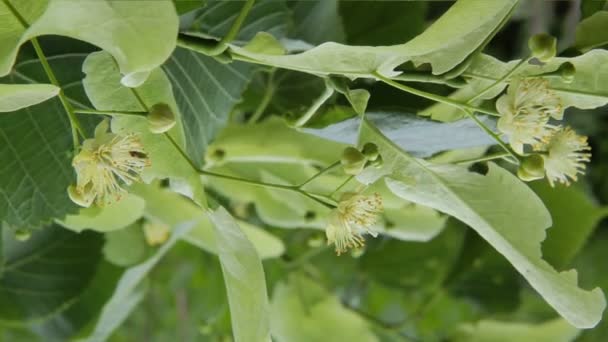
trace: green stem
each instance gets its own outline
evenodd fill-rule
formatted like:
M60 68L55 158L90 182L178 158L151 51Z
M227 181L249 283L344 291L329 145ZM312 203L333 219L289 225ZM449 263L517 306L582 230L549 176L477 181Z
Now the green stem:
M510 70L506 73L500 78L496 80L491 84L466 102L468 103L466 104L470 104L484 95L489 91L495 87L497 85L505 81L511 76L520 68L532 58L530 57L523 59L519 62Z
M130 111L124 111L102 110L93 110L77 109L73 112L77 114L97 115L101 115L122 116L139 116L144 117L148 115L148 113L146 112Z
M38 41L36 38L32 38L31 42L40 61L47 76L51 83L60 89L58 96L63 107L67 114L71 126L73 145L76 153L80 144L78 134L79 134L84 138L84 132L78 120L73 111L73 109L58 82L51 67L50 66ZM19 22L23 27L25 29L29 28L29 24L25 19L13 5L9 0L3 0L2 1L12 14Z
M324 91L309 108L305 114L296 121L295 127L301 127L305 125L314 115L325 102L330 98L334 91L332 87L331 89L327 84Z
M219 178L235 181L256 186L271 188L296 192L317 202L331 209L335 208L335 205L327 202L317 197L318 195L320 198L320 195L311 194L301 189L296 186L262 182L228 175L220 174L204 170L196 169L197 172L202 175Z
M230 28L227 34L218 42L214 46L208 47L198 46L200 47L194 47L191 41L183 37L178 37L178 46L194 50L212 57L217 56L225 52L228 47L228 44L234 40L238 34L242 25L249 13L255 3L255 0L247 0L241 9L237 17Z
M513 158L515 163L518 163L519 159L518 154L513 151L511 147L507 144L494 132L482 122L477 117L471 110L465 109L464 112L483 130L495 140L498 144L500 146Z
M323 174L339 165L340 165L340 161L337 161L332 164L321 170L311 177L299 185L298 188L302 188Z
M475 111L496 116L500 116L500 114L495 111L479 108L466 103L462 103L442 96L422 91L391 80L375 72L375 76L382 81L396 88L422 97L453 106L462 110L481 128L489 135L507 152L517 161L519 160L516 153L494 132L478 119L474 112Z
M194 171L202 175L230 180L257 186L265 187L297 192L331 209L336 207L333 203L329 203L315 196L323 196L309 193L296 186L261 182L228 175L221 174L199 169L177 143L168 133L164 133L165 136L180 154L189 164Z
M329 198L333 198L333 194L334 195L341 189L351 180L354 178L354 175L351 175L345 179L332 193L328 195Z
M85 139L84 131L77 118L72 107L62 89L38 41L36 38L32 38L31 42L40 61L45 72L51 83L60 89L58 95L61 103L68 117L71 126L74 149L77 150L79 145L78 133Z
M266 89L262 99L260 103L253 114L248 120L248 124L252 124L257 122L262 116L270 103L275 91L274 76L274 72L270 72L268 76L268 80Z
M255 3L255 0L247 0L243 6L238 16L232 25L227 35L222 38L219 45L226 45L235 39L240 30L241 27L249 13Z
M325 245L315 248L309 250L304 253L292 261L286 262L283 266L288 270L292 270L296 269L300 267L304 264L309 262L310 260L331 248L331 245Z
M430 93L396 82L376 72L375 71L374 76L385 83L403 91L422 97L432 100L436 102L443 103L466 111L467 110L479 112L493 116L500 116L500 114L495 110L477 107L469 104L460 102L443 96Z
M481 157L476 158L466 159L454 162L452 163L457 164L467 164L485 161L488 161L498 159L503 159L511 155L507 152L500 152L498 153L492 154Z

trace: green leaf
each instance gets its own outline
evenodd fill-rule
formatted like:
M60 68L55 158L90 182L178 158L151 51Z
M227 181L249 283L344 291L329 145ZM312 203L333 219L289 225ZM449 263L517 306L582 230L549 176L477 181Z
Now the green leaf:
M62 220L58 221L65 227L76 232L80 232L84 230L89 229L100 232L107 232L121 229L131 224L143 216L145 203L142 199L132 194L129 194L120 200L104 207L93 206L89 208L81 208L77 214L73 215L68 215Z
M360 143L372 142L376 143L385 162L381 170L371 170L358 176L360 181L368 183L385 176L385 181L390 190L404 199L433 208L457 218L470 226L508 260L558 313L570 323L579 328L587 328L595 326L599 321L606 304L602 290L597 288L592 291L584 291L577 286L577 275L575 270L559 273L541 258L540 244L545 237L545 229L551 225L550 215L538 197L526 186L513 175L493 164L489 164L487 173L483 175L469 171L465 168L453 165L434 165L412 158L396 146L379 132L374 126L364 121L361 130Z
M499 321L495 320L482 320L474 324L470 324L464 325L454 337L453 341L462 342L508 342L512 341L531 342L563 342L574 341L581 332L562 319L555 319L549 321L537 324Z
M608 8L606 0L582 0L580 4L580 8L582 16L583 19L588 17L592 15L598 11L600 11Z
M215 137L218 131L226 125L230 113L235 105L241 100L241 96L257 69L255 66L239 62L227 64L222 64L215 59L183 48L177 48L163 67L172 84L177 104L182 114L187 152L196 165L201 167L207 146ZM279 37L285 34L288 11L282 1L265 1L256 2L239 32L238 38L247 40L260 31L272 32ZM244 2L238 1L209 1L195 21L194 25L207 34L220 37L226 34L228 29Z
M66 309L42 322L34 324L31 328L34 331L43 339L60 340L66 340L80 335L97 317L99 312L105 303L111 297L113 288L122 274L123 269L102 261L96 268L94 277L89 282L86 288L80 295L75 302Z
M47 84L0 84L0 112L12 112L33 105L43 102L55 96L59 93L59 88L53 85Z
M91 232L79 234L70 232L57 225L53 225L42 230L32 232L30 239L25 242L15 241L11 230L5 228L2 235L3 243L3 266L0 270L0 322L7 324L22 325L47 319L53 315L69 308L83 293L94 276L101 257L102 238L100 234Z
M464 240L464 231L460 225L454 221L449 221L448 227L440 234L427 242L407 242L395 240L390 240L377 244L370 244L367 251L360 259L361 269L383 283L400 289L423 292L433 292L440 288L461 252Z
M132 190L139 196L146 200L146 217L154 221L158 221L173 227L190 220L197 220L197 224L184 238L184 240L198 247L211 253L218 254L218 248L215 241L212 225L207 215L198 207L179 194L169 191L160 189L147 185L136 185ZM250 224L239 222L248 238L254 245L262 259L278 257L283 253L284 249L282 241L263 230Z
M96 323L89 336L79 341L94 342L101 341L105 341L111 334L127 317L130 313L144 297L145 293L145 287L142 283L148 274L174 245L178 241L192 229L196 221L191 221L176 226L172 233L170 238L150 257L144 262L125 271L116 285L113 295L104 306Z
M470 66L463 72L462 76L475 76L479 74L483 75L488 74L495 75L496 79L492 78L488 78L476 77L469 79L466 85L453 91L448 97L452 99L461 102L466 102L473 98L490 86L494 84L496 80L513 68L518 61L512 61L507 63L503 63L491 56L483 54L479 54L473 58ZM418 113L418 115L425 116L429 116L434 120L446 122L454 121L462 118L466 115L461 109L444 103L435 103L424 110ZM501 93L507 85L505 82L494 86L478 99L471 103L478 106L484 99L490 99L495 97Z
M530 184L531 187L543 201L552 216L553 225L547 232L547 238L543 243L542 249L544 258L558 269L567 266L573 258L582 248L600 221L608 215L608 210L604 207L599 207L592 199L590 194L586 192L577 184L567 187L562 185L551 188L546 181L538 181Z
M608 259L608 235L606 230L598 230L597 232L585 247L585 248L576 258L573 264L580 270L581 278L581 283L586 284L599 284L604 291L608 291L608 273L606 272L604 263L597 261ZM608 333L608 311L606 311L601 323L593 329L584 331L579 340L581 342L600 342L604 341Z
M576 28L576 36L574 46L581 51L586 51L594 48L601 47L608 44L608 11L599 11L591 16L581 21Z
M553 89L560 97L565 108L571 106L583 109L591 109L602 106L608 103L608 55L608 50L592 50L582 55L572 58L554 58L543 66L528 64L513 76L521 76L538 75L555 71L563 62L570 62L576 67L576 73L574 79L571 83L566 83L559 77L547 77L546 79L549 83L549 88ZM504 71L509 69L509 65L487 56L481 56L473 60L470 66L462 75L484 80L485 82L498 80L504 75ZM500 91L508 84L504 82L494 90ZM478 83L477 90L483 88L483 83ZM516 63L518 61L512 61L508 64Z
M345 145L328 141L290 128L280 118L271 118L261 123L254 125L247 125L231 124L224 129L207 151L206 162L208 166L221 165L228 162L277 162L322 165L328 165L338 160Z
M206 0L173 0L177 13L180 15L184 14L199 8L205 5Z
M294 25L290 33L290 37L303 40L312 44L320 44L328 41L339 42L344 42L345 35L342 23L342 19L338 12L339 0L312 1L301 0L299 1L293 1L289 2L293 16Z
M270 330L269 309L264 272L260 258L254 247L241 230L236 222L222 206L208 215L213 225L218 252L227 291L235 342L260 341L270 341Z
M7 5L6 1L1 1L0 6L0 75L3 76L9 72L15 61L18 47L21 43L21 39L27 29L15 14L12 8ZM43 13L48 4L48 0L33 1L9 0L8 3L10 3L14 10L19 13L22 19L29 23L36 21Z
M410 40L423 31L426 25L425 17L428 3L423 1L341 1L339 11L343 19L348 44L356 45L374 45L372 46L398 44L404 41Z
M127 86L134 87L141 85L152 71L163 63L170 55L175 48L179 22L173 3L169 0L149 2L142 6L138 2L102 0L98 1L76 1L48 0L48 5L35 21L27 21L29 27L23 32L23 23L14 23L8 28L13 32L16 28L21 33L19 41L13 38L0 56L0 75L7 75L15 60L19 46L30 39L42 35L61 35L85 41L100 47L113 55L123 75L121 83ZM33 12L39 13L44 4L37 6L30 5L24 13L20 12L21 6L14 7L16 13L8 10L4 3L0 7L0 14L18 16L31 16Z
M115 231L109 232L104 235L106 240L103 249L103 253L106 260L115 265L123 267L132 266L142 261L146 257L147 246L142 229L141 224L135 223L123 229Z
M215 137L218 131L225 126L232 108L239 102L240 98L255 70L253 66L241 63L222 64L214 59L183 48L177 48L168 62L164 65L163 69L169 78L173 87L176 101L182 114L187 150L190 157L199 167L203 165L203 157L208 145Z
M11 226L22 228L32 228L41 226L54 218L63 218L66 214L76 210L76 205L68 198L66 190L69 184L75 181L75 174L71 166L71 158L72 144L69 121L58 98L54 98L36 105L0 115L0 160L3 166L0 171L0 217ZM80 66L86 55L80 54L62 54L49 57L49 62L61 84L71 84L65 90L66 94L75 106L81 106L88 103L80 84L81 74L73 71L75 65ZM13 69L11 74L0 82L16 84L32 84L48 81L38 60L21 60Z
M167 103L177 117L178 124L167 133L180 144L183 131L173 96L170 82L161 69L154 70L146 82L137 88L126 88L120 82L120 75L113 59L107 52L97 52L88 56L83 66L83 70L86 76L83 82L86 92L94 106L99 110L120 111L145 111L156 103ZM173 145L165 134L154 134L150 132L147 121L145 117L122 116L112 118L112 131L117 132L134 132L138 134L146 151L150 157L151 165L144 170L142 177L145 182L150 182L155 179L170 178L179 181L187 182L193 198L199 205L205 205L205 195L199 175ZM147 108L143 109L140 99Z
M492 145L495 142L470 119L449 123L441 123L420 117L412 114L400 112L374 112L366 113L366 119L373 123L380 131L398 146L412 154L419 157L428 157L445 150ZM356 144L361 118L354 117L320 129L305 129L304 131L323 138L349 144ZM491 118L480 118L482 122L491 127L496 125Z
M356 342L375 342L380 340L371 332L369 324L357 314L343 307L339 300L324 289L318 283L299 274L294 274L289 277L288 283L282 282L275 287L271 303L271 318L272 336L279 341L300 342L318 341L335 342L351 341Z
M236 38L238 41L247 41L251 39L259 32L267 32L276 37L284 37L287 31L289 20L289 10L286 5L284 0L257 0L251 9ZM242 8L244 1L236 1L208 0L206 5L194 22L193 27L198 31L203 32L207 35L217 38L221 38L227 34L233 22Z
M281 56L253 53L236 45L231 45L230 49L234 58L289 69L321 75L339 74L353 78L362 77L374 77L375 71L390 77L399 74L393 70L401 64L411 60L416 64L430 63L434 74L441 74L450 70L463 61L492 35L509 16L515 5L516 0L510 0L499 2L480 0L458 1L438 20L424 32L407 43L399 45L374 47L358 46L350 46L333 43L327 43L298 54Z

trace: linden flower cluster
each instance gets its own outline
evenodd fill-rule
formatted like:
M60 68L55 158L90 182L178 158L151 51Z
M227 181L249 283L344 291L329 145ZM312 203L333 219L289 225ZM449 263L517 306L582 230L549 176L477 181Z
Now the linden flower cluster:
M546 175L550 185L554 186L556 182L568 185L571 180L577 181L577 174L584 173L585 167L584 162L588 162L590 157L589 148L586 137L577 135L570 127L564 127L550 123L550 119L559 120L563 118L563 106L559 97L549 88L546 80L538 78L516 79L511 82L506 94L500 97L496 104L497 109L501 116L497 124L498 130L508 137L511 148L520 155L524 155L524 146L529 145L541 158L535 158L540 162L530 163L524 162L517 173L523 180L530 180L542 178Z
M377 221L379 216L383 210L382 199L380 195L376 193L372 195L363 195L351 193L344 194L337 207L330 213L328 225L326 229L326 236L329 244L334 244L336 252L339 255L345 252L350 248L356 248L364 246L365 241L362 235L366 233L376 237L377 233L371 228Z
M149 159L139 139L136 134L114 134L109 132L109 122L106 118L96 127L94 138L85 140L82 145L82 150L74 158L72 163L77 175L76 185L68 186L68 193L72 201L81 206L88 207L94 202L99 206L104 206L120 199L126 191L121 187L121 183L128 185L140 180L140 175L146 166L150 165Z

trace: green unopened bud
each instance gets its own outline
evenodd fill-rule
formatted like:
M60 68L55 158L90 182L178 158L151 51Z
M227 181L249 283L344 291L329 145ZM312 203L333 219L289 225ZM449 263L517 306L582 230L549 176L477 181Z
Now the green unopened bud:
M344 149L341 160L341 163L346 174L353 175L358 175L364 168L367 161L366 157L357 149L353 147L348 147Z
M538 154L532 154L534 155L527 156L522 159L520 166L517 171L517 174L519 178L525 181L531 181L544 178L545 174L544 165L544 160L542 156Z
M362 153L368 160L372 161L376 160L379 156L379 153L377 145L373 143L367 143L365 144L364 144L362 149Z
M376 168L381 168L383 164L383 160L381 155L377 155L379 156L374 160L369 162L369 165Z
M567 83L571 83L574 79L576 71L576 69L574 65L570 62L566 62L561 64L558 70L563 81L563 82Z
M172 110L167 104L163 103L158 103L151 107L147 117L149 125L149 130L153 133L162 133L166 132L172 128L176 123L175 116Z
M14 234L15 240L23 242L29 240L31 236L31 231L27 229L17 229Z
M542 62L547 62L556 56L557 50L557 42L556 38L547 34L543 33L541 34L537 34L533 36L529 39L528 44L530 50L533 56Z

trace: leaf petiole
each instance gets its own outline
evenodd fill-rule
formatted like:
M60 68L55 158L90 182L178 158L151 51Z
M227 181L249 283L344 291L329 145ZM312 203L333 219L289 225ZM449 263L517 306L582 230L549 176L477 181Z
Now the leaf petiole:
M469 164L478 162L489 161L499 159L503 159L511 155L507 152L498 152L500 153L496 153L476 158L466 159L453 162L453 164Z
M140 116L144 117L148 115L148 113L147 112L137 111L124 111L102 110L94 110L80 109L76 109L75 108L74 113L79 114L96 115L100 115L123 116Z
M37 39L32 37L31 42L38 57L47 76L52 84L60 88L58 96L63 107L67 115L71 125L73 145L76 153L80 144L78 137L79 133L81 137L85 138L84 131L77 117L76 116L73 108L69 102L62 89Z
M495 116L501 116L496 110L485 108L477 107L467 103L463 103L449 98L447 97L427 92L402 84L401 84L376 72L372 75L383 82L396 88L415 95L432 100L436 102L442 103L464 110L469 110L483 113L488 115Z
M239 182L257 186L296 192L321 204L328 208L332 209L336 207L336 203L331 203L326 200L319 199L326 196L310 193L297 186L269 183L248 179L227 175L199 169L172 137L168 133L164 133L165 137L169 140L174 147L189 164L193 170L202 175L212 177L220 178Z

